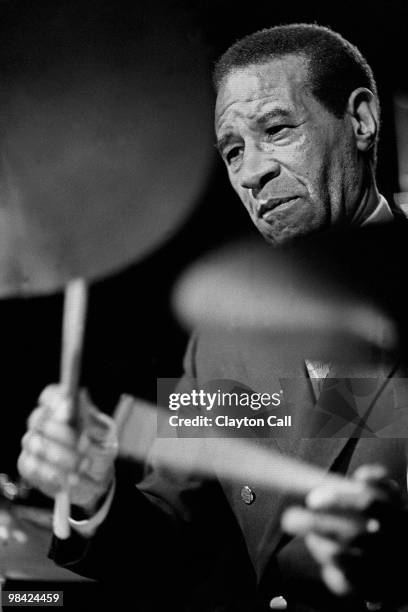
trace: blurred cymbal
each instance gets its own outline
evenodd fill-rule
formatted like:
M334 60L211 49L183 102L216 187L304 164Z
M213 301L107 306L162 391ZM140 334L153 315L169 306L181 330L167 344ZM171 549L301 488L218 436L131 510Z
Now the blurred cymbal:
M57 566L47 557L51 539L51 532L52 516L50 511L41 508L11 505L6 509L0 509L0 527L4 532L8 531L8 540L4 536L0 538L0 576L17 580L48 580L75 581L83 579L69 571Z
M273 342L275 349L299 355L307 352L308 358L365 361L377 360L379 353L392 359L406 346L405 315L407 305L402 284L404 261L403 252L407 237L407 225L403 223L390 224L356 230L344 230L302 240L292 248L276 249L257 243L242 243L230 246L206 257L188 269L176 284L173 299L175 309L180 319L189 327L209 327L213 329L231 329Z
M71 3L60 0L32 8L25 3L3 3L0 13L6 38L0 52L0 77L3 81L0 109L0 296L49 292L61 287L72 277L98 278L143 257L173 233L192 208L208 175L212 157L211 97L207 64L203 48L186 12L178 12L171 2L132 3L107 1Z

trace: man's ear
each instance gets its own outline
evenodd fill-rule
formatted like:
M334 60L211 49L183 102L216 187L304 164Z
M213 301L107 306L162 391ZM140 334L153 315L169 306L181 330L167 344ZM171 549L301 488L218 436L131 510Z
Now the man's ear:
M351 117L352 125L355 136L358 149L363 152L368 151L375 143L379 127L379 116L378 107L374 95L369 89L361 87L354 90L351 94L348 101L347 111Z

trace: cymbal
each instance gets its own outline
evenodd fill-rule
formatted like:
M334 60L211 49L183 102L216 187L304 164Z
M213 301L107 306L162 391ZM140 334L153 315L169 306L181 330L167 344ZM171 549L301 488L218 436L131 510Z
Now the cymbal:
M0 576L17 580L47 580L76 581L84 579L63 568L57 566L47 557L50 544L52 516L49 510L34 507L20 506L14 504L5 509L0 510L0 526L10 532L7 542L4 538L0 538ZM19 536L14 538L14 533Z
M71 3L60 0L33 9L24 4L21 15L4 28L7 38L0 52L0 69L3 73L0 114L0 296L16 296L50 292L60 288L72 277L99 278L143 257L174 233L192 208L207 178L212 159L211 93L208 67L203 47L188 17L168 2L139 3L131 8L129 3L104 0L95 9L95 2ZM0 17L11 20L7 11Z
M405 315L407 304L401 286L404 262L403 251L407 235L406 223L391 223L383 226L336 231L302 240L291 248L275 249L257 242L244 242L232 245L209 255L186 270L174 287L173 304L179 319L188 327L205 327L220 331L231 329L273 342L276 350L298 355L306 352L309 359L369 361L385 355L391 359L407 345Z

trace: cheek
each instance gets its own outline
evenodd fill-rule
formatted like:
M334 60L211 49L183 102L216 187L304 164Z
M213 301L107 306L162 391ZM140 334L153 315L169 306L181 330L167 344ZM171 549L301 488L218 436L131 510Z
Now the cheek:
M293 160L293 165L301 169L304 176L315 180L322 176L325 167L329 165L333 155L336 156L336 150L339 146L339 141L340 135L330 134L324 132L324 128L319 128L315 127L301 137L293 146L290 152Z
M296 168L304 171L316 159L320 158L322 154L316 141L316 134L309 132L307 134L303 133L294 141L286 145L276 147L273 152L275 157L285 166L292 168Z
M238 193L240 200L249 214L252 216L254 211L250 196L248 192L249 191L245 191L241 190Z
M253 214L253 210L250 193L248 189L244 189L239 185L239 181L236 177L232 177L229 175L230 182L232 187L239 198L241 202L249 213L251 215Z
M283 184L287 183L289 187L295 188L297 183L305 188L310 196L321 190L319 186L322 183L328 156L327 151L322 151L312 142L304 142L295 145L285 151L281 151L279 157L279 161L281 165L281 180Z

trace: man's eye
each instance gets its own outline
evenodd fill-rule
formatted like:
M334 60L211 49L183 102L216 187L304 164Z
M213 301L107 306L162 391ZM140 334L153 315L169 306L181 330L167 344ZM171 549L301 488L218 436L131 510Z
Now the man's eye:
M286 135L289 130L291 126L290 126L286 124L281 124L283 125L276 125L269 127L265 130L267 135L272 137L277 136L277 135L282 136Z
M240 155L242 151L242 147L234 147L225 153L225 158L228 164L230 164L234 162Z

